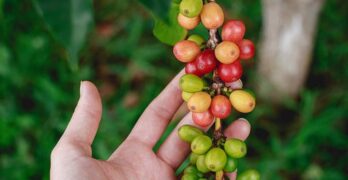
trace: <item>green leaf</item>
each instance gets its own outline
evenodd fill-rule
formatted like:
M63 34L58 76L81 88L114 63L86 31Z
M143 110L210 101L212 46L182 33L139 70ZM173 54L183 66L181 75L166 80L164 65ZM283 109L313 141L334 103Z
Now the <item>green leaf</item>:
M170 7L170 4L171 0L139 0L140 2L153 12L153 14L159 17L166 17L168 15L167 13Z
M67 51L67 56L70 66L73 70L77 70L79 57L78 55L86 40L88 32L89 32L93 25L93 7L92 0L68 0L63 2L59 0L34 0L34 3L38 12L44 20L49 30L53 36Z
M169 13L169 21L165 21L164 19L154 16L155 20L155 25L153 31L154 36L162 42L169 45L173 45L177 42L184 39L187 35L187 30L183 28L178 24L177 20L177 16L179 12L179 5L175 3L171 3L171 5Z

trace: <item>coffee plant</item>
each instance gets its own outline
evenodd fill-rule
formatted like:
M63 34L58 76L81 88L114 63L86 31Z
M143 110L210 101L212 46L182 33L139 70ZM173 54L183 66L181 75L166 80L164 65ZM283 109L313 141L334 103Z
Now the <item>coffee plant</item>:
M255 51L254 45L252 41L244 38L246 29L244 23L239 20L229 20L225 22L224 13L220 5L213 0L206 1L198 0L182 0L179 5L179 10L177 14L177 20L179 25L186 30L194 30L201 22L209 33L209 39L205 40L201 35L193 34L182 40L175 43L173 49L173 53L176 59L181 62L186 63L185 68L186 74L181 77L179 84L182 91L182 97L192 114L192 118L195 125L184 125L178 129L178 133L180 138L191 145L190 165L186 167L181 177L182 180L207 179L214 178L218 180L224 179L224 173L230 173L235 172L238 166L238 159L243 158L247 153L247 147L244 141L234 138L227 138L223 133L223 127L221 121L225 119L234 111L245 113L252 112L256 105L255 98L251 92L243 89L243 85L241 78L243 71L241 61L248 60L254 57ZM254 170L248 170L241 174L237 179L260 179L259 173ZM210 134L206 133L196 126L204 128L212 125L215 124L214 131ZM222 27L220 34L218 28Z

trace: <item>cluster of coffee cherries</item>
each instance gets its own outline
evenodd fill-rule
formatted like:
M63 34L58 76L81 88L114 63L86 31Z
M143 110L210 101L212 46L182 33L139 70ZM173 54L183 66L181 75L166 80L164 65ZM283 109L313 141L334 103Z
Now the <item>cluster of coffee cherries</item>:
M192 118L195 125L184 125L179 128L179 136L182 140L191 144L190 165L185 169L181 179L186 180L202 179L209 178L213 173L217 179L223 179L224 173L230 173L235 171L238 163L238 159L244 157L248 151L246 145L243 140L232 138L226 138L222 132L221 120L225 119L229 116L233 109L242 113L247 113L252 111L256 104L253 94L247 90L243 90L243 84L240 79L243 72L241 61L253 58L255 50L253 42L244 38L245 30L245 26L243 22L238 20L230 20L224 23L224 14L222 9L215 1L191 0L182 0L180 4L180 12L177 19L180 25L187 30L192 30L201 22L205 28L209 30L209 40L206 41L204 38L198 35L191 35L185 40L179 41L174 45L173 52L177 60L186 63L185 70L186 74L181 77L180 82L180 87L182 91L182 97L187 103L187 107L192 113ZM215 124L215 129L211 136L203 132L199 127L208 127ZM242 174L238 179L244 179ZM221 35L218 33L221 26ZM248 174L245 178L250 179Z

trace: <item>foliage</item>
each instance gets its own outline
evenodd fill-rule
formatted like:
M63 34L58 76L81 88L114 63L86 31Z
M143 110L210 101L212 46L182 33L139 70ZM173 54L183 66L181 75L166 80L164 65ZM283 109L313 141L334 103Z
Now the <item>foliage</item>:
M87 34L87 38L74 47L79 56L78 70L73 71L70 67L64 47L69 47L58 41L54 31L47 29L47 22L36 10L37 6L30 0L18 0L4 1L0 0L0 129L0 173L3 179L49 179L49 162L50 152L66 127L78 99L79 81L88 79L96 83L102 95L104 108L103 119L93 146L93 156L105 160L127 135L146 106L161 90L182 65L174 60L170 48L164 45L154 38L152 34L153 22L151 14L137 1L101 0L93 2L94 11L88 11L96 25L94 29L77 31L82 34ZM247 141L249 152L246 160L241 162L241 172L246 167L254 167L260 171L263 179L347 179L348 144L347 140L348 95L346 94L348 74L348 63L345 59L348 55L348 41L346 17L348 17L344 0L327 0L320 18L311 68L306 85L300 97L296 100L286 99L282 105L274 106L266 102L259 102L255 111L246 117L252 124L252 133ZM260 1L244 0L221 0L229 18L239 18L244 20L248 29L247 36L257 42L262 23ZM250 77L254 76L255 63L248 63L243 66L250 66L244 77L247 87L253 86ZM69 24L54 19L53 22L66 28ZM175 120L164 134L168 135L175 125ZM71 27L66 29L71 32L77 30ZM80 19L77 14L73 19ZM236 117L243 116L237 113Z
M80 50L85 42L86 36L93 24L92 1L90 0L86 1L84 0L71 0L67 2L63 3L58 0L45 1L47 0L38 0L33 2L36 7L36 11L41 15L49 30L51 32L58 42L62 44L68 52L67 54L67 58L72 69L76 70L77 68L79 50Z

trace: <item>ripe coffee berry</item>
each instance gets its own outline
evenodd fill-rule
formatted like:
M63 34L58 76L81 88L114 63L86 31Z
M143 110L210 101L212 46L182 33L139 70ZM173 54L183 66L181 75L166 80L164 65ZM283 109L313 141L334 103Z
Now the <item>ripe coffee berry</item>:
M195 61L196 66L199 72L206 74L211 72L215 69L217 62L216 58L215 57L214 51L210 49L206 49L199 55L197 57Z
M188 40L184 40L175 44L174 49L173 47L173 52L175 56L179 61L187 63L188 62L190 62L194 60L200 52L200 47L194 42Z
M227 83L236 81L237 80L241 78L243 72L242 65L241 65L239 60L238 60L231 64L220 64L217 71L218 74L221 79L222 80Z
M246 60L249 59L253 58L255 54L255 48L254 44L251 40L245 39L244 39L238 43L238 45L240 49L240 59Z
M198 125L202 127L206 127L210 125L211 125L214 120L214 117L212 113L208 110L209 111L206 111L202 113L194 113L193 111L192 116L193 122L197 125Z
M245 32L245 26L243 22L238 20L231 20L227 22L223 25L222 32L221 31L222 39L223 41L227 41L238 42L242 40L244 36Z
M185 73L188 74L193 74L199 76L201 76L205 74L203 73L197 68L197 63L195 59L194 61L192 61L186 64L185 69Z
M212 100L211 104L211 108L210 109L213 115L218 118L223 119L229 116L231 112L231 104L227 97L226 97L222 95L216 95Z

